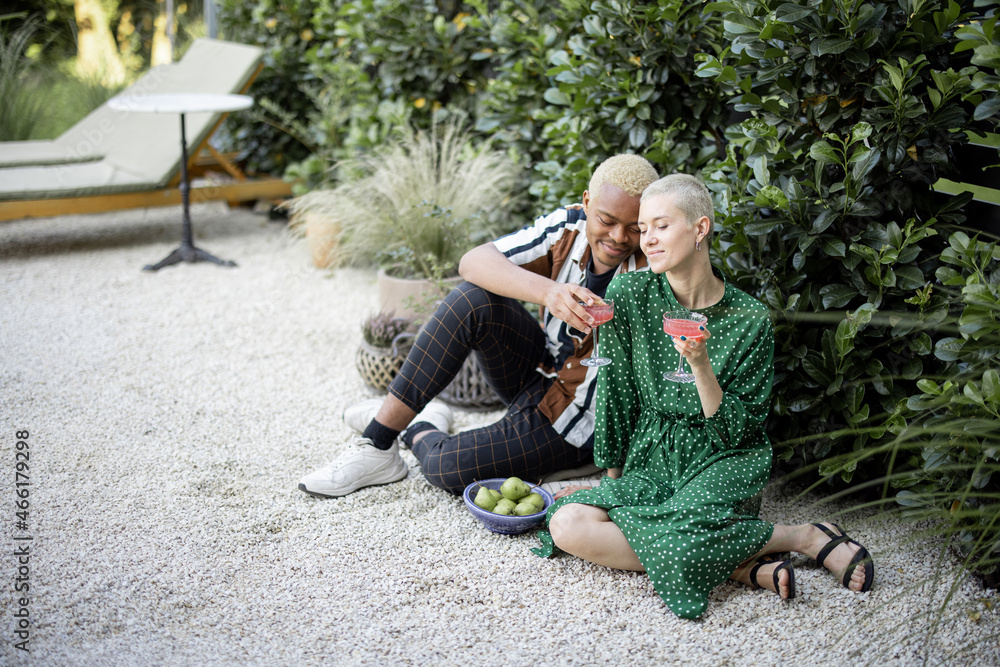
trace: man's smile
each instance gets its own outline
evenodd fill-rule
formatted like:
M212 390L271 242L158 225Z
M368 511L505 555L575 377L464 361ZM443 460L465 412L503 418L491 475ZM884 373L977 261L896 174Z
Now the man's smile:
M614 244L607 242L601 242L601 246L607 252L612 255L623 255L629 252L629 246L618 246Z

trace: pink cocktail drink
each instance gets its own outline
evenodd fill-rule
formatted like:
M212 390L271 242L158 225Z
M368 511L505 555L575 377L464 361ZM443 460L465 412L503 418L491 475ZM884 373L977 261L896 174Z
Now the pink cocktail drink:
M666 334L675 338L683 337L689 340L699 340L704 337L704 328L707 318L702 314L684 310L666 311L663 316L663 327ZM683 365L684 357L681 353L676 371L664 373L664 378L673 382L686 383L695 382L695 377L692 373L685 371Z
M595 321L594 326L598 326L607 322L613 318L614 312L613 304L597 304L590 306L585 306L585 309L591 317L593 317Z
M683 319L670 319L664 318L663 326L665 333L671 336L676 337L684 336L690 339L699 339L703 337L704 332L702 328L703 324L701 322Z
M586 366L600 366L612 363L610 358L602 357L597 354L597 327L613 319L614 311L614 304L613 300L605 301L601 300L593 305L584 305L584 308L587 312L594 320L594 347L591 357L582 360L580 363Z

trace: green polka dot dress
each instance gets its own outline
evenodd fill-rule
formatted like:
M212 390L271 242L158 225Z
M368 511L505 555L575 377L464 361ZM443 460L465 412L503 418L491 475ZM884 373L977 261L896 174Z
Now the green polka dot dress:
M616 316L599 330L600 349L614 361L599 370L594 461L604 468L624 468L620 479L604 478L599 486L561 499L549 508L546 521L562 506L572 501L605 508L616 525L622 530L665 604L681 618L697 618L705 611L710 590L727 579L737 566L761 550L770 538L774 525L758 519L761 493L770 475L772 449L762 425L769 408L773 374L773 329L767 308L727 282L722 300L700 312L708 317L708 354L724 395L717 413L705 419L695 384L674 383L663 378L663 372L676 369L679 356L662 328L662 313L680 307L664 274L641 272L618 275L609 286L606 297L615 300ZM555 551L549 532L539 532L543 546L532 551L545 558Z

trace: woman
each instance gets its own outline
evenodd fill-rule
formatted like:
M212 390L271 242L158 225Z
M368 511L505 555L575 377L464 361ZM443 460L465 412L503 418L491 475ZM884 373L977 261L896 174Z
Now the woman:
M869 590L875 573L869 553L832 523L777 527L758 518L761 494L769 478L773 450L762 426L769 408L773 369L773 331L767 308L727 282L711 268L708 250L715 215L708 189L693 177L678 173L656 181L643 192L639 214L640 244L652 271L618 276L610 285L605 298L615 300L615 317L601 328L601 348L614 362L600 370L594 462L610 470L600 486L559 497L546 514L549 531L538 534L545 546L534 551L543 557L553 554L553 546L596 563L615 568L646 571L659 595L676 615L693 619L704 613L710 591L727 577L775 591L786 600L796 595L791 562L762 557L777 551L799 551L819 560L852 590ZM685 309L707 315L700 341L681 337L667 347L662 318L664 311ZM680 353L696 378L692 384L664 380L663 373L676 367Z

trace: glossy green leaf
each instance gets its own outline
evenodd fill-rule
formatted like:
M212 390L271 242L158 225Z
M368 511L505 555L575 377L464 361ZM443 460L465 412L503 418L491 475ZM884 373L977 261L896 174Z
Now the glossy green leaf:
M822 298L822 304L825 309L835 309L844 307L854 298L858 295L857 290L851 286L834 284L823 287L820 291Z
M853 45L853 40L845 37L836 37L834 38L826 38L813 41L810 45L810 50L813 55L818 56L833 55L842 53L848 49Z
M786 3L779 6L775 12L775 17L780 21L791 24L796 23L815 14L816 10L810 6L804 6L792 3Z
M822 246L824 251L828 256L835 257L846 257L846 246L844 242L839 239L829 238L824 238L822 241Z
M819 162L826 163L839 163L840 157L829 143L825 141L818 141L810 145L809 153L811 158Z
M570 106L572 102L569 97L562 91L557 88L547 88L543 95L544 99L551 104L563 106Z

